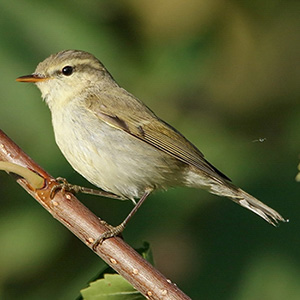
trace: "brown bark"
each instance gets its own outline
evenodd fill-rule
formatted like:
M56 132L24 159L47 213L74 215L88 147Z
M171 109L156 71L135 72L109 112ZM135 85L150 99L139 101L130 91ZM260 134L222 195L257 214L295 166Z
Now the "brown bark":
M56 183L55 179L40 167L0 130L0 161L7 161L27 168L40 175L44 180L44 185L41 189L36 189L22 177L16 176L16 181L50 213L55 218L65 226L92 250L93 242L108 229L104 224L100 223L100 219L84 206L73 194L69 193L57 192L54 198L50 200L50 193L51 189ZM143 258L119 237L114 237L104 241L103 244L98 246L95 253L127 280L148 299L190 299L176 285L172 283Z

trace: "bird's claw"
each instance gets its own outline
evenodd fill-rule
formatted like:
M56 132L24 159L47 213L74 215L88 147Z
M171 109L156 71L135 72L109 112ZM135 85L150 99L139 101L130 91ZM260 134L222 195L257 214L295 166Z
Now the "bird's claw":
M122 222L120 225L113 227L115 226L110 225L106 222L102 220L100 222L106 226L107 228L108 226L108 230L101 234L93 244L92 249L95 251L98 246L102 244L104 240L108 239L113 237L120 236L123 231L125 227Z
M79 192L81 190L79 190L77 185L73 185L69 183L68 182L65 178L59 177L57 179L56 177L56 182L59 182L53 186L50 191L50 198L53 199L56 193L57 193L60 189L62 193L69 192L73 193L74 194Z

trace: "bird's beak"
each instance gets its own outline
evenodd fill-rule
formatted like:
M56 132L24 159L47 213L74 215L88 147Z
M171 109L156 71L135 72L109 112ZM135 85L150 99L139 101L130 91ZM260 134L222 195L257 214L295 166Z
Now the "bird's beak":
M32 82L34 83L44 81L49 79L49 77L45 77L39 74L30 74L32 75L28 75L22 76L17 78L16 81L21 82Z

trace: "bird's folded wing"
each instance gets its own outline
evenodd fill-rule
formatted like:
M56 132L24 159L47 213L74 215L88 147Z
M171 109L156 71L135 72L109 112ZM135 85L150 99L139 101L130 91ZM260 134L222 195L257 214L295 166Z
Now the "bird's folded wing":
M175 129L160 119L148 108L132 95L123 90L122 95L114 94L102 93L98 95L90 95L86 99L86 107L94 113L100 120L117 129L122 130L135 137L176 158L181 161L197 168L213 178L230 181L231 180L204 159L203 154L181 134Z

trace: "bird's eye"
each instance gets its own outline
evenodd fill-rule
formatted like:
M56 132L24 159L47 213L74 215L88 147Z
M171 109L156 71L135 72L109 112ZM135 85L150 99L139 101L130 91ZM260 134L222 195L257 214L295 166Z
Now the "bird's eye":
M63 66L62 73L63 74L66 76L70 76L73 72L73 67L69 66L65 66L64 68Z

